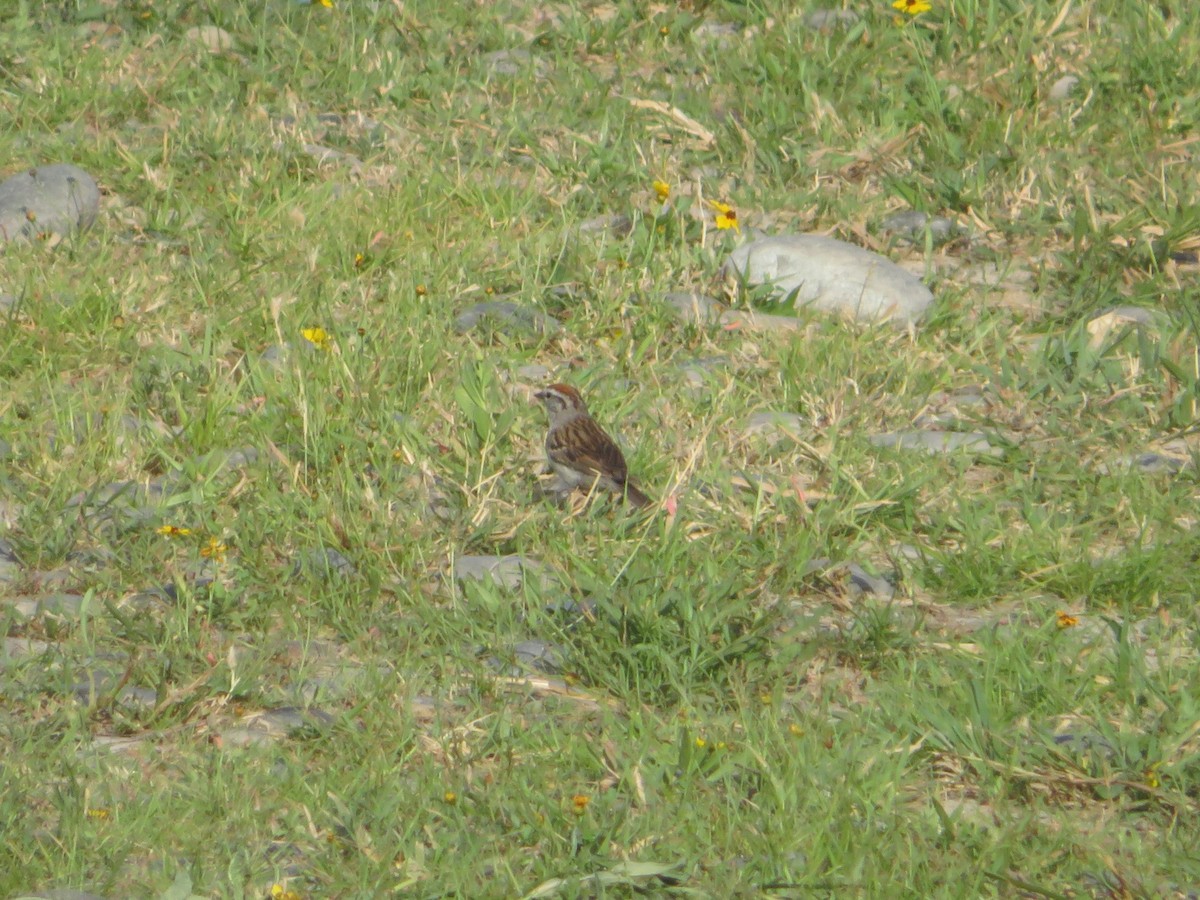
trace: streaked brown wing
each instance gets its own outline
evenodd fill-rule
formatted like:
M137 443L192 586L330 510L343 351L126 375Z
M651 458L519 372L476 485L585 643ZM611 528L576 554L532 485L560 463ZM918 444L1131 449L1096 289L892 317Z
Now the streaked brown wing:
M582 471L612 476L621 485L626 481L627 467L622 452L612 439L606 434L591 419L580 419L548 435L547 452L552 460Z

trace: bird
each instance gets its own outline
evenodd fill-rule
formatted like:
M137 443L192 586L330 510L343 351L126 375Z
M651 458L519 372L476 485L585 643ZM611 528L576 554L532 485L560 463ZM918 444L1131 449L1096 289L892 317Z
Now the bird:
M597 487L620 495L636 508L650 504L650 499L630 481L624 456L616 443L594 420L579 392L570 385L556 383L536 392L535 397L543 402L550 420L545 446L549 464L569 490L580 487L589 490Z

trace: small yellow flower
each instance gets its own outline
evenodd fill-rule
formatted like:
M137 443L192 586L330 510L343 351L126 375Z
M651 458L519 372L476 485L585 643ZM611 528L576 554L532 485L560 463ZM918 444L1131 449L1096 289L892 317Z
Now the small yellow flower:
M576 814L583 814L590 802L590 799L587 795L577 794L572 797L572 803Z
M457 794L453 791L445 791L443 798L444 802L450 805L455 805L457 801Z
M700 737L696 737L694 741L695 747L699 749L702 749L707 746L707 742L704 738Z
M719 751L723 751L727 749L727 743L724 741L718 741L715 746L715 749Z
M652 183L652 187L659 200L664 202L669 199L671 190L670 185L664 181L655 179Z
M915 16L921 13L931 10L932 6L925 0L896 0L892 3L892 7L910 16Z
M788 730L792 736L799 737L803 736L804 731L797 723L789 723Z
M354 260L354 266L357 268L361 268L367 263L368 259L367 255L361 252L356 252Z
M207 544L200 549L200 553L202 557L209 558L217 562L224 561L228 546L216 538L210 538Z
M1061 610L1056 613L1056 624L1059 629L1065 629L1077 626L1079 622L1078 618L1064 611Z
M86 813L87 817L96 820L106 820L110 818L111 814L110 810L106 808L93 808L87 810Z
M321 6L331 9L334 8L333 0L318 0Z
M708 201L711 208L716 212L715 223L716 227L720 230L725 230L732 229L737 233L741 233L736 210L727 204L717 201Z
M1147 786L1153 789L1157 789L1161 786L1161 782L1157 772L1157 763L1148 768L1144 774L1145 782Z
M300 896L298 892L287 889L282 884L276 883L270 887L270 897L274 900L300 900Z
M191 529L168 524L156 529L157 533L163 535L170 537L183 537L191 534Z
M303 337L319 350L329 350L331 346L332 340L329 334L321 327L310 328L302 329L301 333Z

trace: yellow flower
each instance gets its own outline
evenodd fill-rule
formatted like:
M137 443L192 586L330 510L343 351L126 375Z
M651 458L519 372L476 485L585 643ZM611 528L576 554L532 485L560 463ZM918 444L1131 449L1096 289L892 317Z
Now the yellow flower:
M1145 771L1144 775L1147 786L1153 789L1157 789L1161 786L1161 782L1157 772L1158 764L1154 764Z
M668 200L670 196L671 189L669 184L661 180L654 180L652 183L652 188L660 201L664 202Z
M191 529L168 524L156 529L157 533L163 535L170 537L181 537L191 535Z
M367 255L361 252L356 252L354 260L354 264L355 268L362 268L368 261Z
M333 0L318 0L321 6L331 9L334 8Z
M1078 618L1064 611L1060 610L1056 615L1057 619L1056 623L1058 628L1065 629L1075 627L1079 622Z
M572 796L572 803L576 814L582 814L586 809L590 802L590 798L586 795L579 794Z
M790 734L796 737L800 737L804 735L804 731L797 723L789 723L788 729Z
M319 350L329 350L332 342L329 334L322 327L305 328L301 332L303 337Z
M224 561L228 546L216 538L210 538L207 544L200 549L201 556L212 559L217 562Z
M87 817L96 820L106 820L110 818L111 814L110 810L106 808L93 808L87 810L86 813Z
M274 883L270 889L270 897L274 900L300 900L300 895L295 891L290 890L278 883Z
M707 741L701 737L696 737L694 741L695 747L699 749L703 749L707 745Z
M915 16L923 12L931 10L932 6L925 0L896 0L892 3L892 7L910 16Z
M717 201L708 201L711 208L716 212L715 223L717 228L721 230L733 229L735 232L740 233L740 229L737 216L737 212L730 205Z
M444 802L450 805L456 804L457 800L457 794L453 791L445 791L443 798Z

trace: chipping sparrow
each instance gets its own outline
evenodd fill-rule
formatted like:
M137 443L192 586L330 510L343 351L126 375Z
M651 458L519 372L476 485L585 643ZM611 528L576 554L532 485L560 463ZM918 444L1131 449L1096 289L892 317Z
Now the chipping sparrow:
M651 501L628 480L626 462L619 447L601 428L590 415L582 398L576 389L566 384L553 384L534 395L545 404L549 419L549 430L545 445L548 459L553 469L568 488L582 487L589 490L595 487L620 494L636 507L644 506Z

